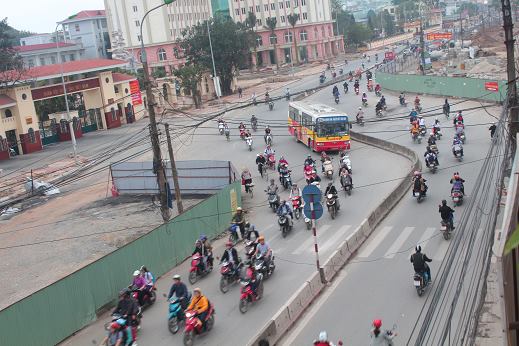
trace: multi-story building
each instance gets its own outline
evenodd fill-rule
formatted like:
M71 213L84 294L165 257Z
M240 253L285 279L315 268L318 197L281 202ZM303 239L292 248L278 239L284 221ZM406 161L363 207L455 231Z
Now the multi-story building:
M20 44L21 46L32 45L50 43L55 42L55 35L50 33L43 33L41 34L37 34L21 38L20 40Z
M22 58L26 67L30 68L47 65L56 64L60 62L58 59L58 50L61 57L61 62L81 60L83 57L84 50L81 45L71 43L61 42L58 45L53 42L50 43L16 46L14 48Z
M85 11L82 11L59 23L63 24L65 40L81 45L84 49L84 58L86 59L109 58L108 50L110 47L110 41L108 31L106 16L104 10L89 10Z

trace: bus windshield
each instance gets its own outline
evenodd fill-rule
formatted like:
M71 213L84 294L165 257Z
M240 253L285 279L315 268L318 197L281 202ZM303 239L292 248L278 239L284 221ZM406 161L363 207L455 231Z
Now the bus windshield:
M341 137L349 134L349 125L347 117L330 117L328 118L323 118L317 119L316 130L318 137L336 137L340 136Z

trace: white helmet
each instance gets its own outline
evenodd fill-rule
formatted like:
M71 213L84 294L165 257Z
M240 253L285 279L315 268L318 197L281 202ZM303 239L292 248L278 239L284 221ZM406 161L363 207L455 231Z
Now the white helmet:
M319 334L319 342L326 342L328 341L327 332L325 331L321 331Z
M139 270L135 270L133 274L133 276L137 276L141 273L140 272Z

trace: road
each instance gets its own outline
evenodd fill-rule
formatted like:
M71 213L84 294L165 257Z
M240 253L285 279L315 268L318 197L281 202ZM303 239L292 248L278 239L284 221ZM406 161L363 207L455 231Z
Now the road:
M321 330L326 330L333 341L342 339L345 345L359 345L368 343L372 320L381 318L384 327L390 330L395 323L399 334L396 344L405 344L430 290L422 297L418 297L412 283L413 268L409 260L416 244L420 244L428 256L434 260L430 264L433 280L439 277L439 267L447 252L450 242L444 240L439 231L440 221L438 206L443 198L452 206L449 181L454 171L458 171L465 180L467 197L463 206L455 208L455 224L459 227L459 220L475 188L474 183L483 164L483 160L491 143L487 124L496 120L481 109L464 111L467 137L464 160L461 164L454 158L450 150L451 140L453 135L452 120L447 121L443 115L439 116L444 136L438 144L440 168L434 175L424 171L429 189L427 198L419 205L409 193L379 226L327 290L303 316L287 335L281 340L280 345L306 345L316 338ZM359 131L409 147L422 156L425 150L425 144L413 144L407 131L408 120L372 122L362 128L354 127ZM386 96L389 101L388 113L397 114L403 112L395 95ZM443 98L422 97L424 111L430 107L443 105ZM459 100L450 102L462 102L450 109L478 107L481 103ZM339 108L352 109L349 96L348 102L341 101ZM500 107L487 108L491 114L498 116ZM373 120L373 111L367 111L368 120ZM412 101L415 95L408 95L408 101ZM321 100L321 94L311 98ZM427 118L427 125L431 124L432 118ZM360 104L359 99L353 103Z
M236 285L225 296L218 290L219 273L215 272L197 283L216 306L216 328L206 337L196 341L197 345L226 345L230 343L242 345L270 318L315 269L315 258L311 233L306 230L303 221L296 222L295 230L285 239L281 238L276 218L266 205L266 196L260 192L266 188L266 181L256 177L256 193L253 199L244 197L244 208L249 211L250 219L265 236L276 254L276 274L266 282L264 299L250 309L245 316L238 311L239 289ZM337 218L332 221L327 212L318 223L320 254L324 259L335 250L335 246L347 237L355 228L399 182L399 178L405 176L411 166L408 160L398 155L353 142L351 156L354 172L354 183L357 187L351 197L341 196L341 210ZM238 139L236 127L239 120L248 120L253 112L259 117L260 124L273 123L274 145L278 158L283 154L290 163L295 181L303 181L302 164L309 151L301 144L297 144L289 135L285 123L287 119L287 102L277 101L274 111L269 112L264 104L232 113L224 117L234 124L231 134L235 134L230 143L217 134L215 125L200 128L195 135L186 134L179 139L181 145L176 154L179 159L230 159L238 169L247 166L254 170L255 152L264 149L262 131L255 134L255 151L249 153L244 142ZM139 340L140 345L181 345L181 335L172 336L166 327L167 304L162 295L168 292L173 273L180 273L186 278L189 264L188 260L158 280L159 301L145 313ZM99 342L105 334L102 327L109 317L106 313L96 322L61 344L66 345L91 345ZM223 253L223 240L214 242L216 246L215 255ZM301 84L315 86L319 81L314 77ZM178 128L191 122L187 120L175 121L174 126ZM384 179L379 176L382 169L385 173ZM374 184L383 180L391 182ZM323 94L327 94L332 90L324 90ZM284 191L282 198L288 195Z

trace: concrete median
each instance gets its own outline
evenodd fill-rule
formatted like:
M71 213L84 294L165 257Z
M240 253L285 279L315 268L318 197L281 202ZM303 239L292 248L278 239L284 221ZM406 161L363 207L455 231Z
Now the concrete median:
M415 152L405 147L376 138L353 132L351 134L353 140L369 145L381 148L403 156L410 160L409 176L404 178L397 186L354 231L338 247L330 256L323 266L324 275L327 282L333 280L337 274L381 222L406 193L411 185L411 178L413 171L421 169L421 163ZM315 272L289 300L287 304L275 315L247 345L256 346L262 338L269 341L271 345L275 344L297 320L304 311L319 295L322 291L324 286L321 282L319 273Z

